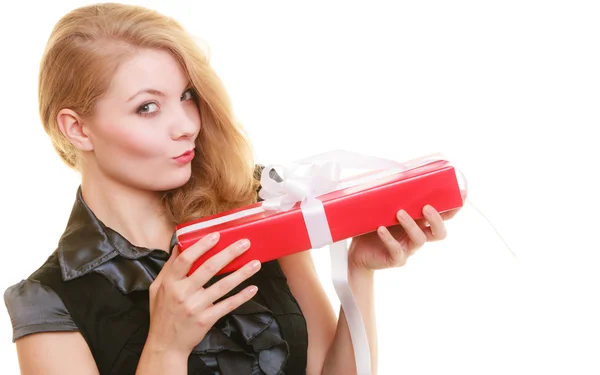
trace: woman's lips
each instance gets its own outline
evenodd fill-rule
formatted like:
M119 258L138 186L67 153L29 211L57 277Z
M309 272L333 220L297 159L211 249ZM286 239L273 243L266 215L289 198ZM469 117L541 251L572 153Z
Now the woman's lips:
M195 153L194 150L189 150L180 155L180 156L173 158L176 162L183 164L187 164L187 163L191 162L194 157Z

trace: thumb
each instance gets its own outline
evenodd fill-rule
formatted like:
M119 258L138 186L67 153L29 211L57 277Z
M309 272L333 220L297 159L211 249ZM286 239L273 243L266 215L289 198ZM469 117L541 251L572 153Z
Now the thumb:
M176 244L173 248L170 254L170 257L168 261L169 262L173 259L177 257L179 254L179 246Z
M168 259L165 263L161 270L154 281L153 284L160 286L163 281L165 277L169 272L169 270L172 266L173 263L178 256L179 254L179 250L178 245L175 245L172 250Z

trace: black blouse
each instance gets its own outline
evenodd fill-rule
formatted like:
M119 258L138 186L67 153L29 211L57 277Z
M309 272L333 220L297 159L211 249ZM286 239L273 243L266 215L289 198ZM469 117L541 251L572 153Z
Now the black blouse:
M170 255L166 252L134 246L118 233L102 223L84 202L79 188L69 221L56 249L42 266L26 279L8 288L3 296L13 325L13 340L36 332L79 331L87 342L101 374L134 374L149 331L149 287ZM234 294L250 284L258 285L258 292L252 299L218 321L190 354L188 362L188 374L201 375L246 375L305 374L308 342L306 322L299 305L289 289L286 278L277 260L263 263L262 269L226 296ZM218 275L210 281L210 285L227 275Z

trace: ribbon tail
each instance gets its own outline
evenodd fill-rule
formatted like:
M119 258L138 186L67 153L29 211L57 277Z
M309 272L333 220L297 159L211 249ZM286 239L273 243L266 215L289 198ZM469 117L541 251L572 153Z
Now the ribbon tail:
M346 318L352 342L357 372L357 375L371 375L371 355L368 338L360 310L352 292L349 282L348 273L348 249L346 240L341 240L330 245L330 253L334 288L337 294Z

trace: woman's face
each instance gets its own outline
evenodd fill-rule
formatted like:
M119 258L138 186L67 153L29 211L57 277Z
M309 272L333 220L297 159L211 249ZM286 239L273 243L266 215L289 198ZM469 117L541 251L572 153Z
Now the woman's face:
M195 92L190 88L188 78L174 58L168 52L156 50L141 50L120 66L112 80L109 90L97 103L93 117L85 121L84 130L93 149L83 157L91 158L93 169L111 179L138 189L162 191L179 187L187 182L191 174L191 159L201 124L199 111L195 99Z

